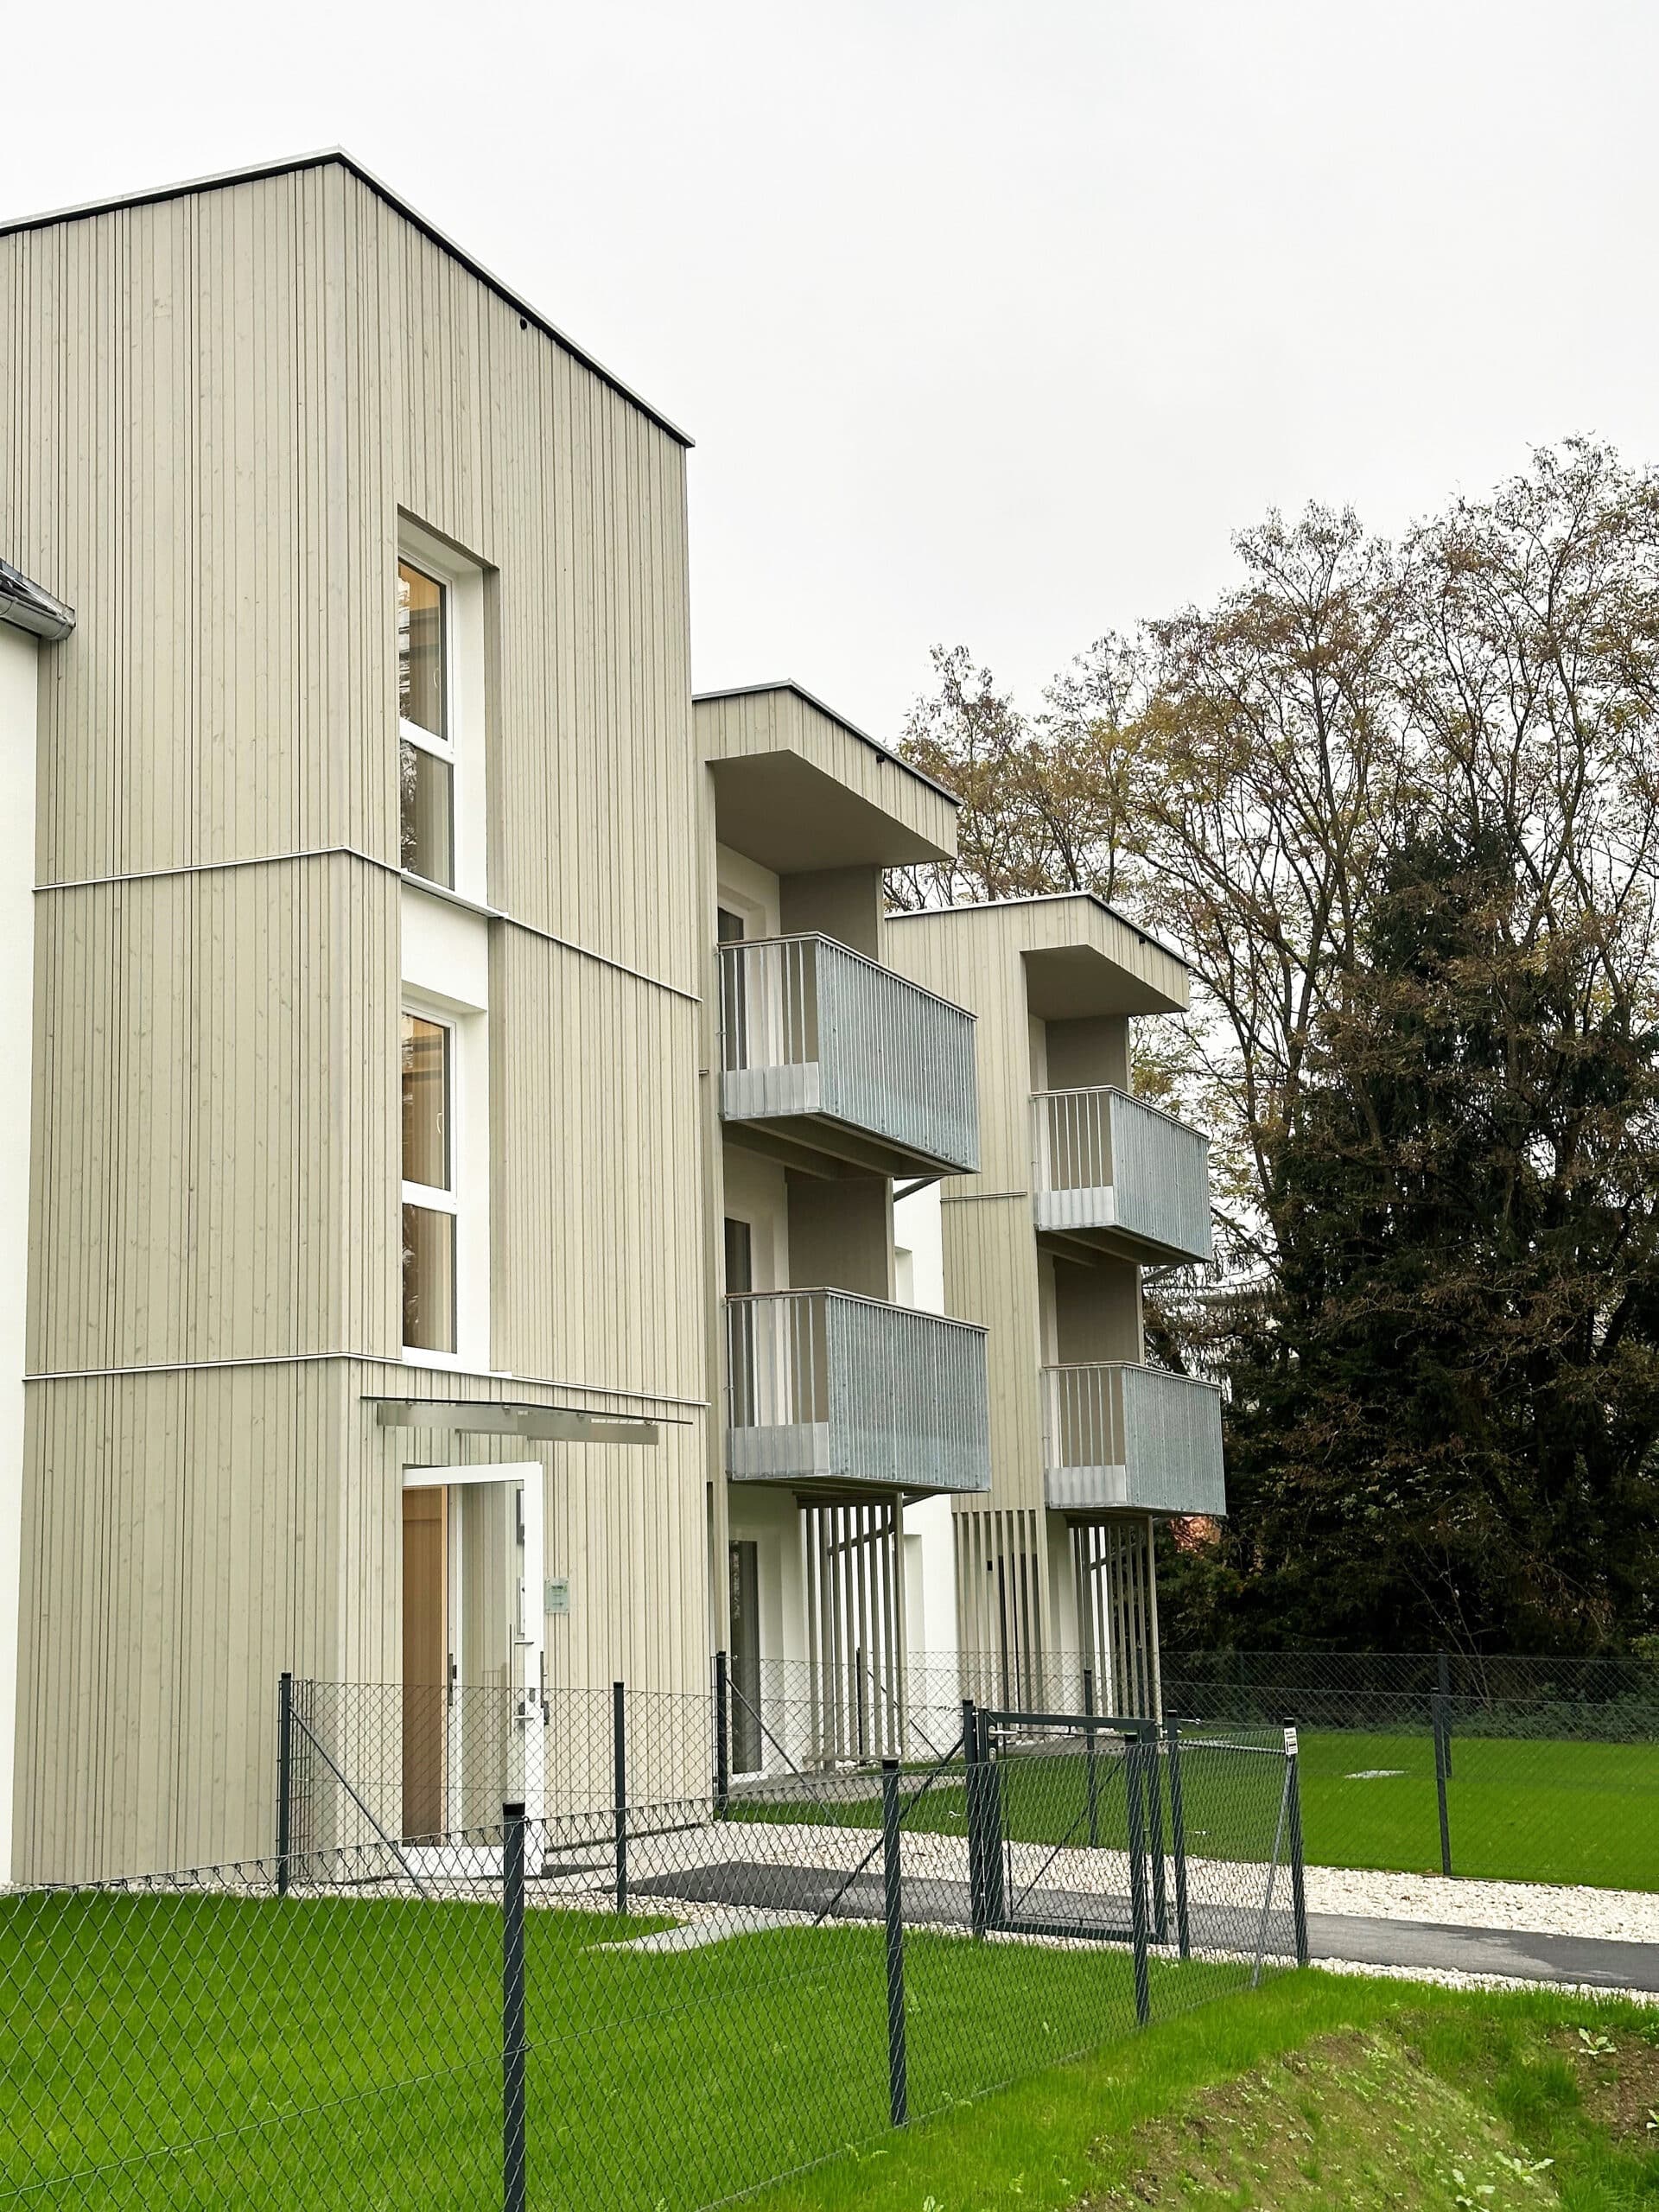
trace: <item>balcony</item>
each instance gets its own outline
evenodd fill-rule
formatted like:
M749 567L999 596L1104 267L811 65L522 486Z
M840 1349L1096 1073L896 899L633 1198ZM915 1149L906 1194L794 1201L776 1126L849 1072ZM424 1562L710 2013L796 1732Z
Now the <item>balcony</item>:
M835 941L817 934L727 944L721 947L721 1116L785 1163L820 1175L870 1172L902 1177L969 1171L978 1165L978 1140L973 1016Z
M1071 1512L1118 1509L1166 1515L1225 1514L1220 1392L1211 1384L1132 1363L1092 1363L1043 1369L1045 1501L1051 1509Z
M1206 1137L1176 1119L1114 1088L1099 1088L1039 1092L1033 1097L1033 1188L1035 1225L1039 1233L1155 1264L1208 1260L1212 1253Z
M728 1296L726 1465L732 1480L899 1489L912 1494L983 1491L990 1487L985 1330L972 1325L836 1291L815 1289Z

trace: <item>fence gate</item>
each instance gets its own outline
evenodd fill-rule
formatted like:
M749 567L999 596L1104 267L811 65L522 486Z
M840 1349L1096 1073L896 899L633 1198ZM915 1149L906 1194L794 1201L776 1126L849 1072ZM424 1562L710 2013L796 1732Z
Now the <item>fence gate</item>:
M1170 1941L1170 1872L1173 1872L1181 1951L1185 1954L1185 1853L1178 1750L1164 1743L1156 1726L1136 1715L1055 1715L981 1708L976 1717L967 1770L969 1880L975 1930L1147 1944Z

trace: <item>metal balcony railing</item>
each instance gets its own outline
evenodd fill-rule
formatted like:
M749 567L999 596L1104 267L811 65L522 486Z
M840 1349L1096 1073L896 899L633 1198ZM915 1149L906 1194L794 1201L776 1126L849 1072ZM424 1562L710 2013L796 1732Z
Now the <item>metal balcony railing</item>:
M1157 1514L1225 1514L1220 1392L1209 1383L1132 1363L1099 1363L1051 1366L1043 1370L1046 1503L1055 1510L1127 1509Z
M1042 1091L1033 1097L1033 1182L1034 1217L1038 1230L1060 1233L1111 1232L1156 1258L1208 1260L1213 1251L1205 1136L1169 1115L1113 1087Z
M855 951L819 934L741 941L721 946L721 1110L726 1119L747 1122L815 1118L865 1134L921 1165L969 1171L979 1164L973 1016Z
M990 1486L985 1331L973 1325L834 1290L811 1289L728 1296L726 1465L734 1480L874 1484L914 1492L981 1491Z

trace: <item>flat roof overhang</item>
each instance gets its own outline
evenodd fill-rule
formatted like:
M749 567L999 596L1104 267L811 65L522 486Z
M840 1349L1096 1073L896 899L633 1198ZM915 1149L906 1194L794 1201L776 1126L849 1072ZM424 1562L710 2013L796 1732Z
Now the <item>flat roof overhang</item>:
M790 681L696 696L695 709L698 746L714 781L718 840L779 875L862 867L893 867L952 858L956 851L958 804L954 796Z
M1188 1002L1184 971L1169 978L1170 987L1160 988L1161 980L1134 972L1092 945L1077 945L1024 951L1029 1013L1046 1020L1110 1015L1131 1015L1184 1010Z
M719 841L779 875L866 866L891 867L950 857L945 848L882 810L797 753L781 751L711 763L716 798L716 832Z
M651 1421L592 1415L556 1408L483 1402L372 1398L378 1427L397 1429L418 1429L460 1437L473 1435L511 1436L525 1441L655 1446L660 1439L659 1423Z

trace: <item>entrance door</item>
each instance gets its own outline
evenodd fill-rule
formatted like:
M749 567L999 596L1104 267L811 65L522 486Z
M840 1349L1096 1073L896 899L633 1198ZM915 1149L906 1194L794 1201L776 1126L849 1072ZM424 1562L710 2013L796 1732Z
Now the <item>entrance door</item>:
M760 1719L761 1690L760 1686L758 1543L751 1540L735 1540L729 1544L730 1609L729 1653L732 1714L732 1764L734 1773L758 1773L763 1765Z
M403 1491L403 1834L409 1839L440 1834L445 1827L445 1766L449 1656L448 1629L448 1489L438 1485Z

